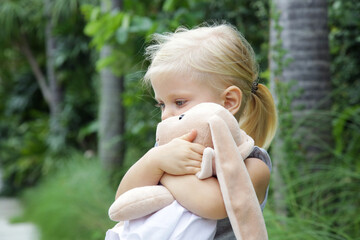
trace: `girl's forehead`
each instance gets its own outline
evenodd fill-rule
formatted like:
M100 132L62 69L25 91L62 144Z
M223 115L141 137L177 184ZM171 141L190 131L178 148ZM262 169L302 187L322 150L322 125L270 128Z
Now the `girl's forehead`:
M210 88L210 86L213 90L220 91L224 90L228 84L225 80L225 77L214 73L205 72L192 68L187 68L183 66L178 68L168 67L161 66L163 67L156 67L150 70L148 77L150 78L150 82L154 91L156 87L162 87L162 85L180 86L185 85L185 87L193 87L197 86L201 87Z
M187 84L194 85L198 85L202 83L203 82L196 78L194 78L193 74L185 72L166 71L162 71L152 75L150 81L153 87L157 85L182 85L184 84L189 85Z

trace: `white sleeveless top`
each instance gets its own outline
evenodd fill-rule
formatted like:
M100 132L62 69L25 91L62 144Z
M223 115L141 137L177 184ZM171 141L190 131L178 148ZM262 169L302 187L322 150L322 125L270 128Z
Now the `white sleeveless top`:
M115 226L114 228L107 231L105 240L162 240L187 240L191 239L202 240L214 239L216 231L216 220L211 220L200 217L192 213L183 207L175 200L173 203L162 209L150 215L133 220L127 221L126 220L122 226Z

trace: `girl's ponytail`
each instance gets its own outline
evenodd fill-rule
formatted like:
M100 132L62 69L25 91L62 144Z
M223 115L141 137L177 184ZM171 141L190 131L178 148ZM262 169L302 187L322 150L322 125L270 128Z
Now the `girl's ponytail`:
M242 129L254 139L256 145L263 148L268 148L275 134L277 126L277 116L276 107L272 96L269 90L266 86L262 84L258 84L257 89L251 93L245 104L244 109L240 118L239 124Z

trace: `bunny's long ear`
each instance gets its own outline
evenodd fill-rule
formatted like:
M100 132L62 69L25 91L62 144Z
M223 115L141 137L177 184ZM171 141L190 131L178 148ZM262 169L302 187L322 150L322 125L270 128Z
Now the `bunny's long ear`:
M229 129L224 121L219 116L213 116L209 121L215 153L215 160L217 175L224 201L227 213L235 235L238 240L264 240L268 239L265 223L258 200L249 175L243 160L244 160L238 147L237 147Z

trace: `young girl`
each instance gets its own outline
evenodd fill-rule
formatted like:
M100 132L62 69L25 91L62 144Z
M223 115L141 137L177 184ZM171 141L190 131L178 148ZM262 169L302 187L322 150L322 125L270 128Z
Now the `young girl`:
M221 105L228 109L239 121L239 126L255 140L256 146L248 158L244 161L260 204L262 209L265 206L270 176L271 162L267 152L263 149L268 147L275 133L277 119L275 106L270 91L263 85L258 83L258 68L252 48L238 31L230 25L224 24L212 26L205 26L192 29L179 28L176 32L162 35L154 35L155 43L147 48L147 54L152 62L144 78L146 83L150 83L154 91L156 100L161 110L161 120L179 115L197 104L204 102L213 102ZM202 155L204 147L198 144L192 143L196 136L196 131L192 131L187 134L164 145L152 148L130 168L120 183L116 197L133 188L143 186L162 184L171 192L179 205L170 207L181 208L204 219L218 220L215 234L215 239L235 239L227 215L217 179L213 177L205 180L200 180L194 175L200 170ZM168 214L163 220L168 221Z

